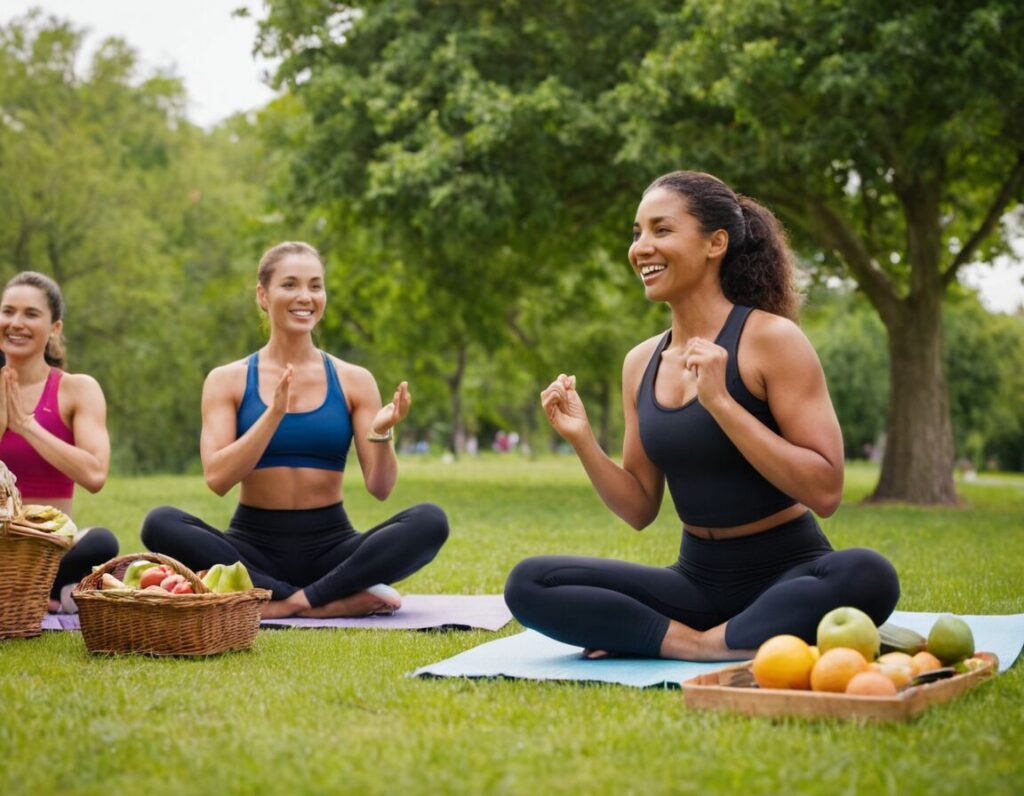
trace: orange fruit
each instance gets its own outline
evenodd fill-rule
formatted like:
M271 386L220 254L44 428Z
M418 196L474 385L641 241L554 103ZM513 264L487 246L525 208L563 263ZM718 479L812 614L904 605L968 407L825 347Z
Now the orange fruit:
M813 659L816 663L819 658L821 654L819 648L815 645L809 646Z
M809 689L810 673L815 664L811 648L800 638L790 635L779 635L769 639L760 646L753 661L752 671L755 680L761 688L795 689Z
M912 671L912 675L916 676L919 672L918 667L911 655L903 652L894 651L880 656L876 661L880 663L892 663L897 665L910 667Z
M856 695L879 696L893 696L897 695L897 689L893 682L882 673L874 671L866 671L855 675L848 684L845 690L845 694Z
M934 670L942 667L941 661L934 655L927 651L920 651L911 658L917 666L918 674Z
M854 676L868 670L868 663L862 654L856 650L843 647L835 647L825 652L813 667L810 678L811 688L816 691L824 691L841 693L846 690L847 685Z
M869 664L869 670L881 673L893 682L897 689L901 689L907 687L913 678L914 674L912 666L897 662L882 662L880 661Z

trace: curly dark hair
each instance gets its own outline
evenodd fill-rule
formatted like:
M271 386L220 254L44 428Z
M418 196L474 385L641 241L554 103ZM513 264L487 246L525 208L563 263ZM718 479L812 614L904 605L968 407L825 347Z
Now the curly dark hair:
M658 187L673 191L685 200L689 212L697 218L705 235L720 229L727 231L729 244L721 265L720 278L723 293L732 303L750 306L795 320L800 302L794 279L794 257L781 224L771 211L752 199L738 195L724 182L710 174L690 171L676 171L658 177L644 190L644 195Z

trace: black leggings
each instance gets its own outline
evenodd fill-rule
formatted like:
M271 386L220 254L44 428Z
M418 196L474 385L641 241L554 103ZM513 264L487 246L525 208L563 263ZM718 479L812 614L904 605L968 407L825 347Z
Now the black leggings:
M810 512L769 531L730 540L706 540L684 532L679 561L667 569L599 558L564 556L542 556L524 560L511 571L506 584L504 599L520 624L572 645L657 658L671 619L698 630L707 630L728 621L725 638L728 648L738 650L756 649L763 641L777 634L794 634L813 644L818 623L826 612L840 606L854 606L866 612L877 625L885 621L899 598L898 576L890 562L874 551L862 548L834 551Z
M426 503L409 508L362 534L354 530L341 503L307 510L265 510L239 504L226 534L176 507L165 506L152 510L143 521L141 536L146 548L170 556L197 572L218 563L229 564L242 560L256 586L272 590L274 600L283 600L302 588L313 608L364 590L372 585L399 581L420 569L434 558L448 536L447 516L438 506Z
M115 535L108 528L96 526L84 530L83 534L62 557L50 594L50 599L59 600L61 588L69 584L76 584L87 575L91 573L94 566L102 564L118 555L120 545Z

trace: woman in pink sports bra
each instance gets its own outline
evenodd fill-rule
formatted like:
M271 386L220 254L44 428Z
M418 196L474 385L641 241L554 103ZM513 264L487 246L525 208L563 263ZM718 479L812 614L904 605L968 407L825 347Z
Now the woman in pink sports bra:
M60 288L51 278L35 272L20 272L7 283L0 300L0 348L5 358L0 385L0 458L17 478L17 485L25 503L52 505L73 517L73 492L76 483L95 493L106 483L111 448L106 427L106 405L101 387L90 375L64 373L65 358L62 334L64 303ZM118 540L108 528L93 527L80 530L71 549L63 557L50 594L50 610L76 611L69 591L96 565L118 555Z

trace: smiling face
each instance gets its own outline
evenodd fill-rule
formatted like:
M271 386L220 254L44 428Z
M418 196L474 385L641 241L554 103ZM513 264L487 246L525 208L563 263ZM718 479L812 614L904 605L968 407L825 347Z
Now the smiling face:
M46 293L39 288L24 283L6 288L0 301L0 346L7 358L24 360L43 355L51 335L59 333L63 321L54 322Z
M262 284L257 286L257 297L260 307L267 312L272 331L310 333L323 316L326 303L326 295L323 266L315 255L304 253L295 253L284 256L274 264L272 273L265 288Z
M723 230L716 230L709 234L704 233L697 218L689 212L686 200L676 192L659 186L649 191L640 201L633 228L633 239L628 256L634 271L644 284L647 298L653 301L667 301L686 294L707 283L718 285L718 267L728 247L728 234Z

